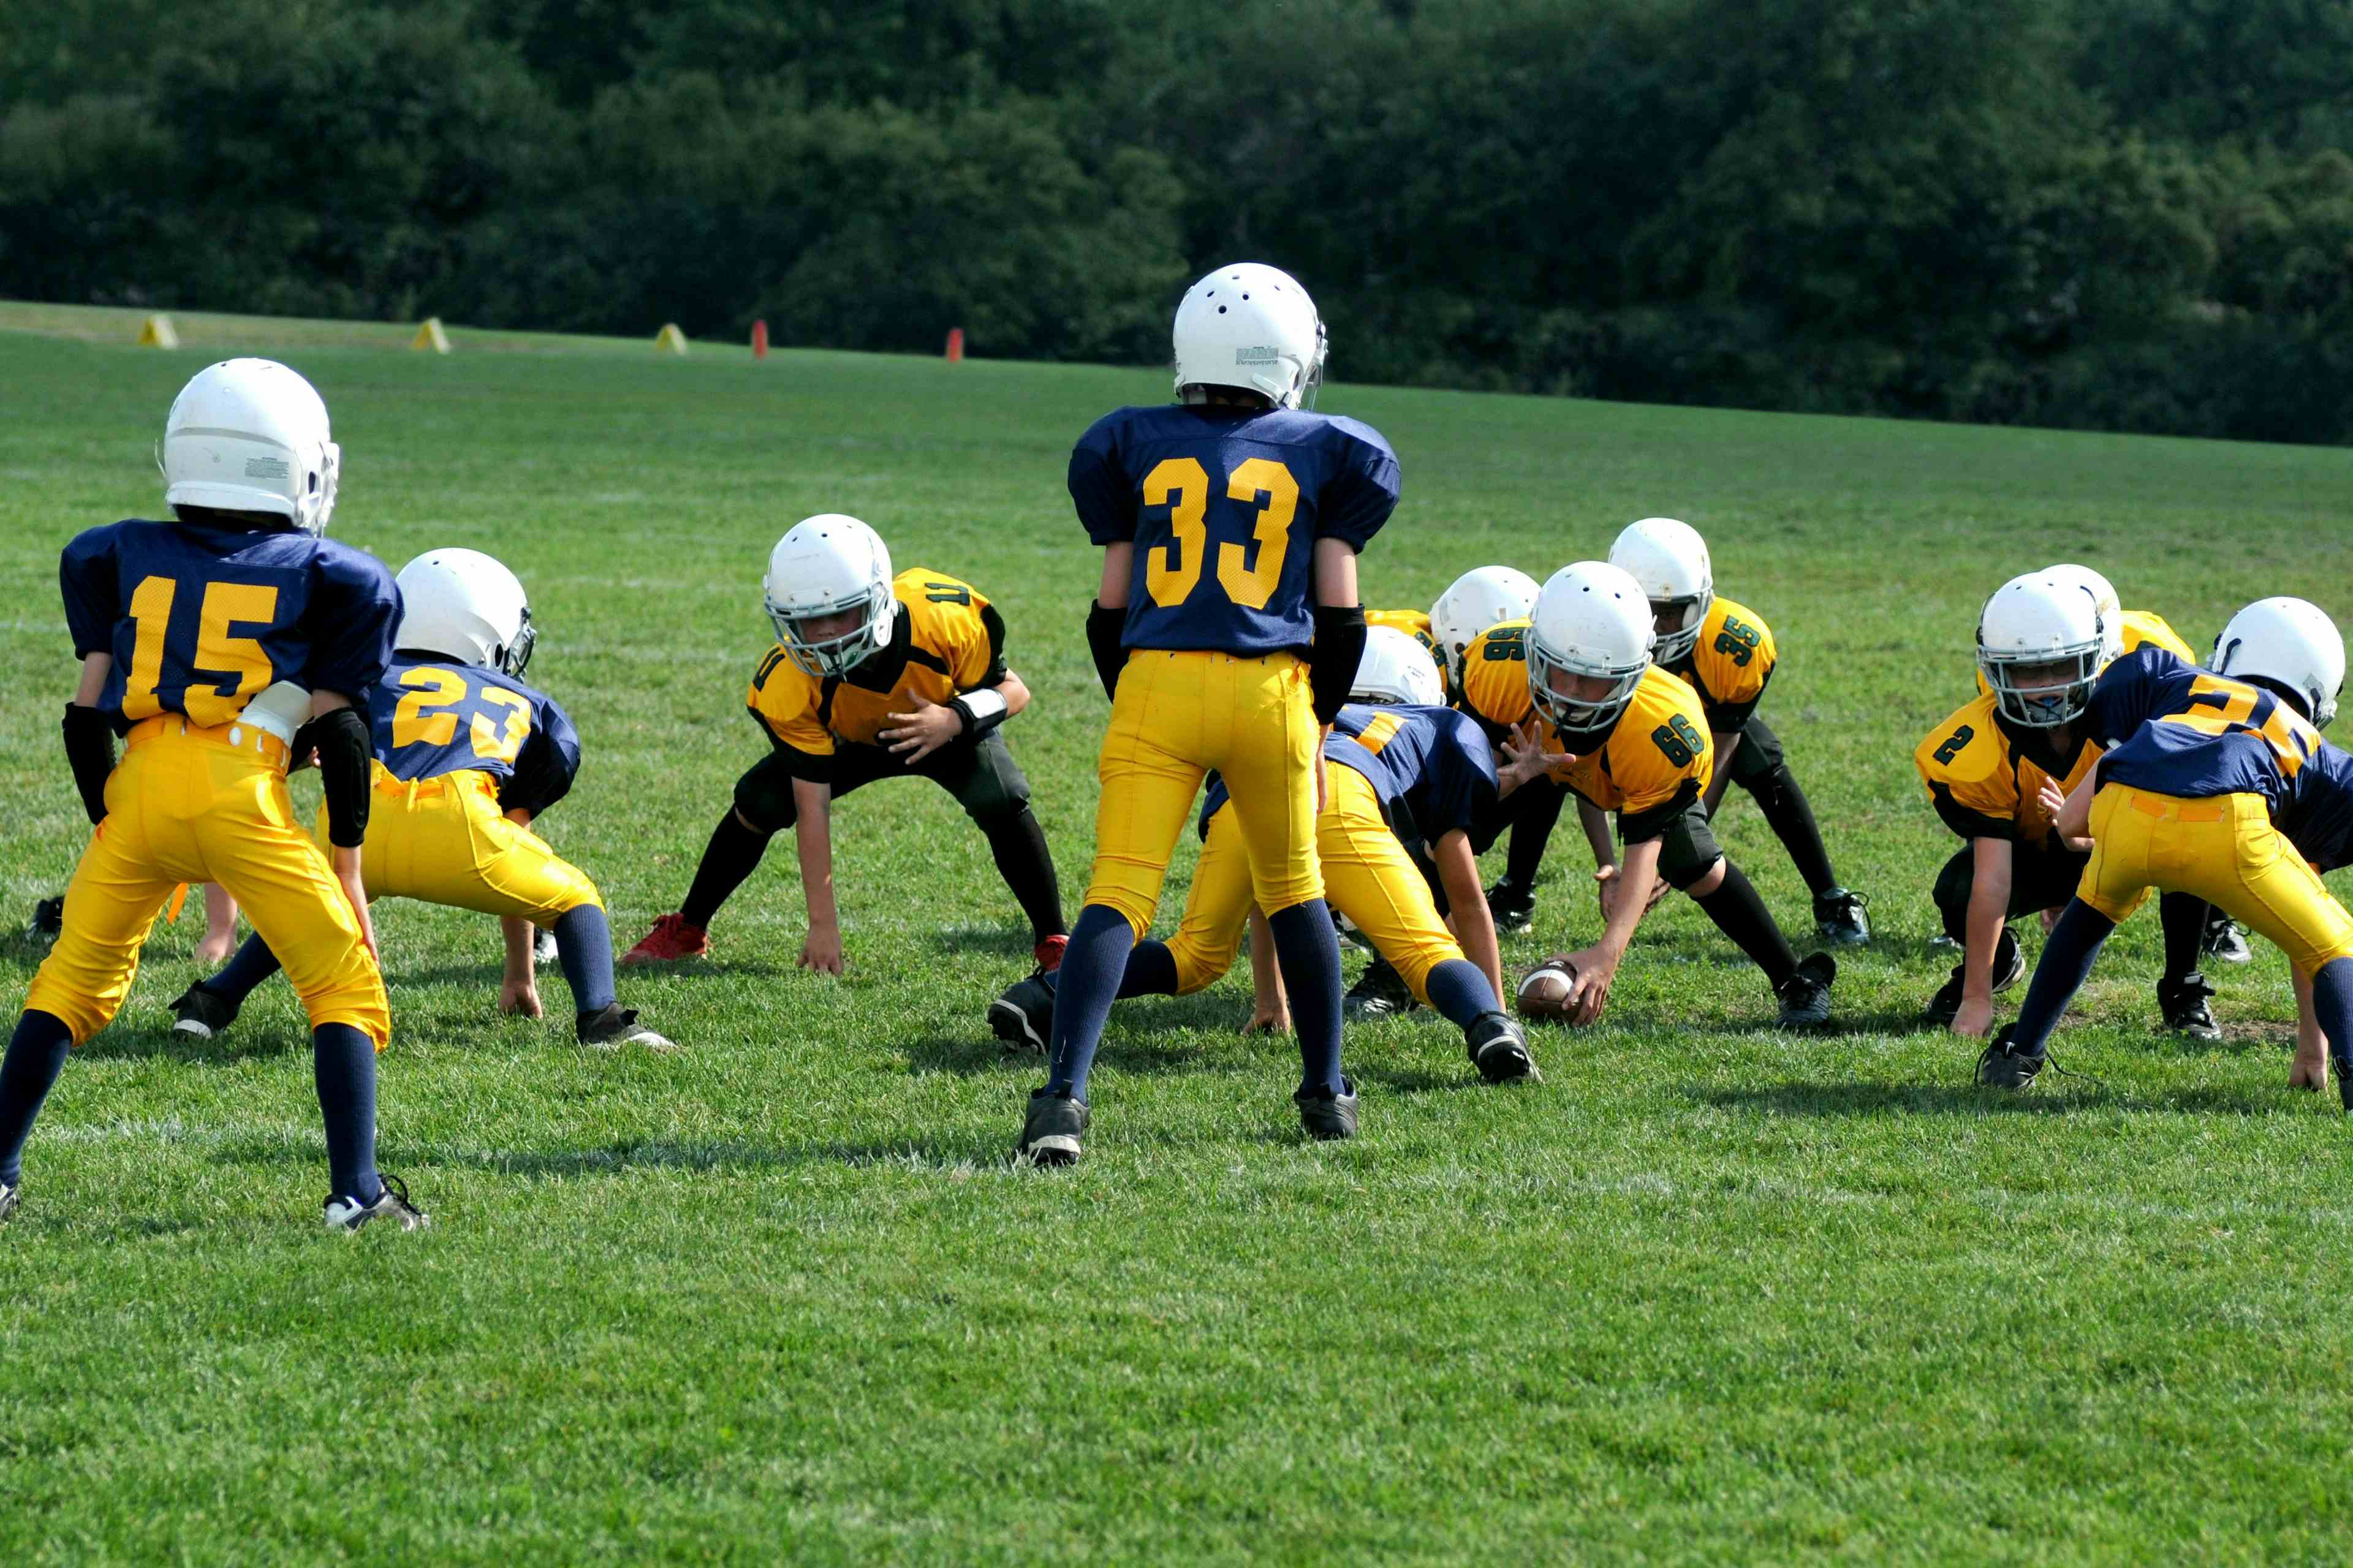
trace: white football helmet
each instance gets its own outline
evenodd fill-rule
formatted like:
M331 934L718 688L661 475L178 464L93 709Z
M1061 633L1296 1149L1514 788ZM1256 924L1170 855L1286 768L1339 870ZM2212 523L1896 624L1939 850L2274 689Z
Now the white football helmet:
M1543 586L1532 610L1525 642L1530 693L1536 707L1559 731L1588 733L1611 725L1631 700L1643 674L1651 667L1655 638L1651 611L1641 585L1623 569L1600 562L1581 562L1560 569ZM1574 677L1596 678L1610 682L1605 693L1594 698L1577 698L1554 689L1551 675L1556 670Z
M1391 626L1375 626L1367 629L1364 650L1350 689L1350 701L1377 704L1442 706L1446 700L1441 677L1428 650L1409 634Z
M339 479L340 448L331 438L327 409L309 381L281 363L260 358L238 358L210 365L189 381L173 404L156 458L166 482L166 503L283 514L296 529L315 535L322 532L332 511Z
M1324 328L1310 296L1290 275L1263 263L1243 262L1219 268L1201 278L1187 291L1176 312L1172 332L1175 383L1179 395L1190 399L1189 388L1211 384L1257 390L1281 407L1312 406L1323 374L1326 347Z
M2332 618L2310 602L2288 595L2256 601L2235 614L2216 641L2211 668L2218 673L2242 679L2260 678L2296 693L2315 728L2326 728L2334 719L2348 665L2343 640Z
M2001 712L2016 723L2045 729L2070 721L2084 711L2105 658L2105 637L2102 616L2080 583L2037 571L2015 577L1995 591L1982 608L1977 634L1978 663ZM2022 683L2019 674L2029 667L2060 666L2059 670Z
M529 662L537 637L522 584L504 564L483 552L454 547L429 551L411 560L397 575L404 609L395 645L399 647L427 651L495 668L520 679Z
M1672 616L1672 629L1658 630L1654 659L1671 665L1690 654L1714 601L1712 560L1703 537L1687 524L1672 518L1654 517L1636 521L1621 531L1610 548L1609 563L1626 571L1639 582L1651 604L1654 617Z
M1431 629L1451 681L1459 687L1467 647L1491 626L1528 616L1538 595L1539 584L1530 575L1508 566L1487 566L1472 570L1457 579L1437 600L1430 612Z
M772 551L765 582L765 605L780 643L797 666L815 678L840 677L891 642L897 605L892 590L893 571L887 547L869 525L845 514L818 514L794 525ZM857 626L828 637L808 637L800 628L806 621L853 610L861 612Z
M2085 565L2062 563L2047 567L2042 575L2078 587L2090 595L2102 620L2104 643L2102 668L2121 656L2124 650L2123 611L2119 596L2112 583L2103 574Z

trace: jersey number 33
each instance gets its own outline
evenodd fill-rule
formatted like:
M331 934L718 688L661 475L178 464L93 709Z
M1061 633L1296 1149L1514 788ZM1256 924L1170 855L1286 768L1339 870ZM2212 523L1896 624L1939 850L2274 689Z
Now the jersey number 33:
M1256 510L1252 529L1257 559L1250 563L1251 545L1224 541L1217 546L1216 579L1229 600L1244 608L1264 611L1280 584L1299 497L1298 481L1282 462L1254 457L1237 465L1224 483L1225 497ZM1208 552L1208 515L1212 481L1200 461L1193 457L1172 457L1156 463L1143 481L1143 501L1149 507L1167 506L1172 542L1150 549L1145 584L1151 601L1159 607L1175 607L1189 598L1200 583Z

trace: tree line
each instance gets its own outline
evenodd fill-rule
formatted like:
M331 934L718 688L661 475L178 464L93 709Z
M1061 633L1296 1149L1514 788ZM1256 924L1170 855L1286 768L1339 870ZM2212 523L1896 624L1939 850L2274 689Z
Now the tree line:
M760 317L784 343L934 352L950 324L989 356L1146 363L1165 359L1167 312L1193 272L1245 255L1293 269L1324 307L1342 378L1618 398L2321 442L2353 440L2353 5L2320 0L6 0L0 4L0 296L637 333L674 319L692 335L739 336Z

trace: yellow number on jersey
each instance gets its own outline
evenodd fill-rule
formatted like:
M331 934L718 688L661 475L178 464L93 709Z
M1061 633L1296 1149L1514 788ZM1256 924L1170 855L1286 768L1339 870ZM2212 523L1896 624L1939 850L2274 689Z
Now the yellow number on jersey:
M471 720L470 733L474 752L478 758L512 763L531 731L531 706L528 699L504 688L485 685L478 693L484 701L508 710L501 731L495 731L488 716L478 714Z
M200 605L199 628L192 674L229 674L237 677L237 689L228 695L193 679L181 698L186 718L206 729L228 722L241 711L246 699L271 682L275 667L257 640L229 635L231 623L269 623L275 616L278 591L275 587L233 583L208 583ZM176 580L151 574L133 591L128 610L135 624L133 653L122 705L124 718L134 721L158 714L163 710L158 693L171 614L176 596Z
M1227 484L1228 497L1248 504L1265 498L1253 527L1258 556L1255 565L1246 565L1250 547L1230 542L1220 546L1217 577L1230 601L1248 609L1264 610L1279 584L1299 494L1298 482L1284 464L1267 458L1250 458L1236 467ZM1210 481L1198 460L1189 458L1170 458L1155 466L1143 483L1143 500L1147 506L1168 506L1173 542L1151 550L1146 563L1145 589L1154 605L1167 608L1183 603L1200 583L1207 541L1206 514Z
M456 735L457 715L448 710L465 700L469 686L463 678L447 669L421 667L403 672L399 684L411 689L396 707L393 727L393 745L396 750L421 742L435 746L447 745Z
M2157 719L2158 722L2182 725L2214 737L2233 730L2253 730L2272 747L2284 775L2293 777L2321 743L2317 732L2284 703L2274 700L2270 712L2259 726L2246 723L2259 698L2256 689L2245 684L2202 673L2192 679L2191 700L2200 706Z

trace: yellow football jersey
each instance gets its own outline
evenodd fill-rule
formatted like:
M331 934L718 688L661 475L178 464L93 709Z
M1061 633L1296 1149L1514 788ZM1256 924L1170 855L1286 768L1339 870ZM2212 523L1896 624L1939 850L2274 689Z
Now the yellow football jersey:
M1596 807L1637 815L1668 804L1688 786L1694 796L1704 793L1712 777L1713 755L1704 710L1696 693L1682 679L1655 665L1645 670L1628 706L1601 746L1579 759L1564 776L1567 786ZM1543 743L1547 752L1565 755L1567 748L1547 723Z
M1778 658L1771 630L1749 608L1719 596L1714 600L1691 654L1671 670L1694 689L1714 731L1727 731L1740 727L1763 694Z
M1523 616L1489 628L1465 648L1457 706L1494 731L1508 730L1528 721L1535 713L1528 681L1525 640L1529 622Z
M832 755L838 743L877 744L892 711L908 711L916 694L936 704L1002 679L1002 626L988 602L965 582L926 569L912 568L892 580L898 605L891 641L841 678L819 679L799 668L779 644L763 658L750 682L745 703L780 743L807 754Z
M1366 610L1365 618L1368 627L1386 626L1405 632L1430 651L1442 667L1443 660L1439 652L1430 616L1426 611L1406 610Z
M2044 782L2055 783L2063 796L2073 789L2101 755L2101 749L2087 739L2080 740L2072 756L2051 767L2025 753L1999 721L1995 697L1984 693L1941 722L1915 749L1915 764L1947 825L1965 837L2012 837L2039 845L2048 840L2052 829L2052 816L2039 799Z
M2200 660L2164 617L2154 612L2125 610L2120 614L2122 653L2128 654L2145 646L2155 646L2171 653L2189 663L2200 664ZM1990 689L1980 668L1976 678L1979 696L1989 695Z

